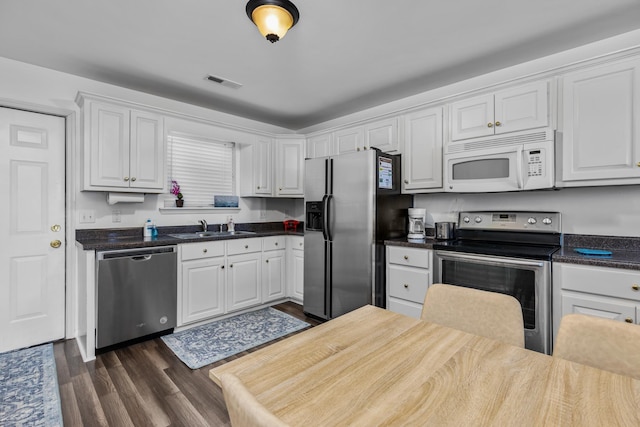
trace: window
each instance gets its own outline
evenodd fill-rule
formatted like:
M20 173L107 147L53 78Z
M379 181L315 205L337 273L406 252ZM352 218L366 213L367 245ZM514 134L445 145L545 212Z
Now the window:
M203 137L180 134L170 134L168 138L170 166L170 180L178 181L185 201L185 206L213 206L214 195L235 195L235 143L231 142L221 141Z

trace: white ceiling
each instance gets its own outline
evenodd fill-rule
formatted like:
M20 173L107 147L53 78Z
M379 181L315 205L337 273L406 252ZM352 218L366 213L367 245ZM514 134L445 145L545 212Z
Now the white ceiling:
M65 72L297 130L340 116L425 91L433 88L640 28L640 0L421 0L293 0L300 12L300 22L280 41L272 45L262 38L245 13L245 0L3 0L0 4L0 56ZM244 84L240 89L233 89L205 81L208 73Z

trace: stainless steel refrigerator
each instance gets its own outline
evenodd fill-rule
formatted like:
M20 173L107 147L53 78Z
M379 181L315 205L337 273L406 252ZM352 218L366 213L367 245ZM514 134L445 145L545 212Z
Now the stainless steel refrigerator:
M383 154L377 148L336 156L305 160L305 180L304 291L303 309L305 313L324 319L334 318L368 304L384 307L386 302L384 240L406 236L408 208L412 206L413 196L401 194L400 156Z

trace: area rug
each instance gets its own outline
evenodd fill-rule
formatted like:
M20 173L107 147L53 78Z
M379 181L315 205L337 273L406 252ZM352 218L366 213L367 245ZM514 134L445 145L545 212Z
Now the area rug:
M50 427L63 425L53 345L49 343L39 346L0 354L0 426L37 426Z
M167 345L190 369L196 369L238 353L310 326L305 322L273 308L266 308L215 321L195 328L161 337Z

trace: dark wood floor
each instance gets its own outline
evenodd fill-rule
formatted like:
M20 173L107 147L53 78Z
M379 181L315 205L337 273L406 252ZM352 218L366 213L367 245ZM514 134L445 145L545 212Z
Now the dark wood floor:
M179 360L160 338L147 341L98 355L95 361L83 363L75 340L56 342L54 346L64 423L65 427L80 426L225 426L230 425L221 389L209 379L208 372L212 368L270 344L263 345L196 370L192 370ZM319 324L316 320L305 316L300 305L289 302L273 306L313 325Z

